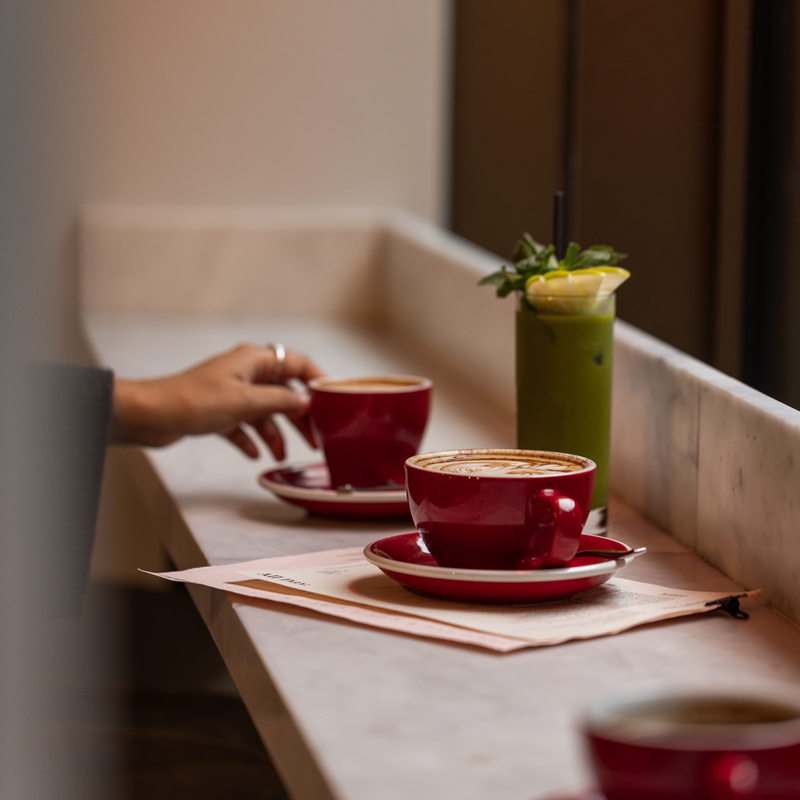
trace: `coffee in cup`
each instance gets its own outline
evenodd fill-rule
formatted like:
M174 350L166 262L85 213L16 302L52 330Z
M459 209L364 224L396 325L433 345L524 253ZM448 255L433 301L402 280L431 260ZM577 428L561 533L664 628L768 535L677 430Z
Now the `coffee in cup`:
M447 452L422 455L414 463L428 470L453 474L511 476L521 476L563 474L576 471L584 467L583 461L571 456L553 453L534 454L529 451L491 451L482 455L464 455L464 451L457 451L457 456ZM512 456L504 455L508 452L513 452Z
M376 376L322 377L313 379L308 383L311 397L310 417L312 429L323 449L334 487L349 485L355 488L366 488L380 486L404 486L404 460L417 453L426 425L429 410L432 382L424 377L401 375L374 375Z
M589 714L584 726L592 763L600 789L607 800L787 800L800 797L800 706L778 699L729 695L661 695L613 700L599 704Z
M571 561L577 551L581 532L589 513L597 466L590 460L579 456L545 451L501 449L463 449L423 454L412 457L406 463L406 485L411 514L421 538L438 564L446 567L484 569L535 569L545 567L563 567Z

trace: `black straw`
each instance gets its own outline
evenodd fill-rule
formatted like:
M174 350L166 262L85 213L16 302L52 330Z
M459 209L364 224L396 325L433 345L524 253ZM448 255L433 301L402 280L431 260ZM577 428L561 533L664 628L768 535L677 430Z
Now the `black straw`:
M555 246L556 254L556 258L559 260L563 259L566 252L565 217L564 208L565 204L564 191L560 190L555 193L553 207L553 242Z

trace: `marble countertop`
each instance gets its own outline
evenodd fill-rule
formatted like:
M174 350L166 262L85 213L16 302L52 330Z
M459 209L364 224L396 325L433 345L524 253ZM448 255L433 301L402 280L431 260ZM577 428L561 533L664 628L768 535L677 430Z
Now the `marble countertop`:
M756 598L744 602L751 619L745 622L717 612L648 625L618 635L501 655L355 625L298 609L264 603L243 603L201 587L192 587L193 596L292 795L301 800L331 797L343 800L398 800L413 797L441 800L537 800L586 786L590 781L582 749L579 723L586 706L617 692L672 687L752 693L779 692L800 696L800 630ZM304 319L110 317L94 316L87 323L89 336L102 362L126 377L152 376L176 370L241 341L278 341L311 354L328 373L406 372L430 375L437 385L424 451L454 447L513 446L513 422L478 404L419 356L366 330ZM222 439L204 436L147 455L175 507L175 523L162 536L178 568L367 544L378 537L408 530L409 523L326 521L280 501L257 485L257 476L275 463L267 454L258 462L248 461ZM610 510L610 536L649 550L620 576L675 587L731 593L736 584L613 497ZM290 463L320 458L284 425Z

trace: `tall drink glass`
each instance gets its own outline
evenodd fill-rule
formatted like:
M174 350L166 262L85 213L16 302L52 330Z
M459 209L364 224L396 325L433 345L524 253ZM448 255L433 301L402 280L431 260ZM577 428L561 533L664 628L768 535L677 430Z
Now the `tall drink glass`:
M608 480L615 294L602 296L573 296L539 297L532 302L521 297L516 320L517 446L522 449L548 450L584 456L597 464L597 475L591 513L584 532L603 535L607 533Z

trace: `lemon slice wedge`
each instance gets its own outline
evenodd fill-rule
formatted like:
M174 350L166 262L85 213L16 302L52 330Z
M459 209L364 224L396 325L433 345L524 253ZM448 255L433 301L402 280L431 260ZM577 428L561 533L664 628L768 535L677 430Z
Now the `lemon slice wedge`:
M526 295L531 296L594 296L600 291L604 276L595 273L591 270L583 270L571 272L559 270L542 275L534 276L526 283Z
M597 267L585 270L578 270L575 272L592 272L602 274L603 278L599 293L604 294L613 292L630 277L630 272L624 268L607 266Z
M610 296L631 275L627 270L617 267L605 266L570 271L557 270L541 275L532 276L526 283L526 296L530 304L537 310L555 313L574 313L583 314L600 313L597 301Z

